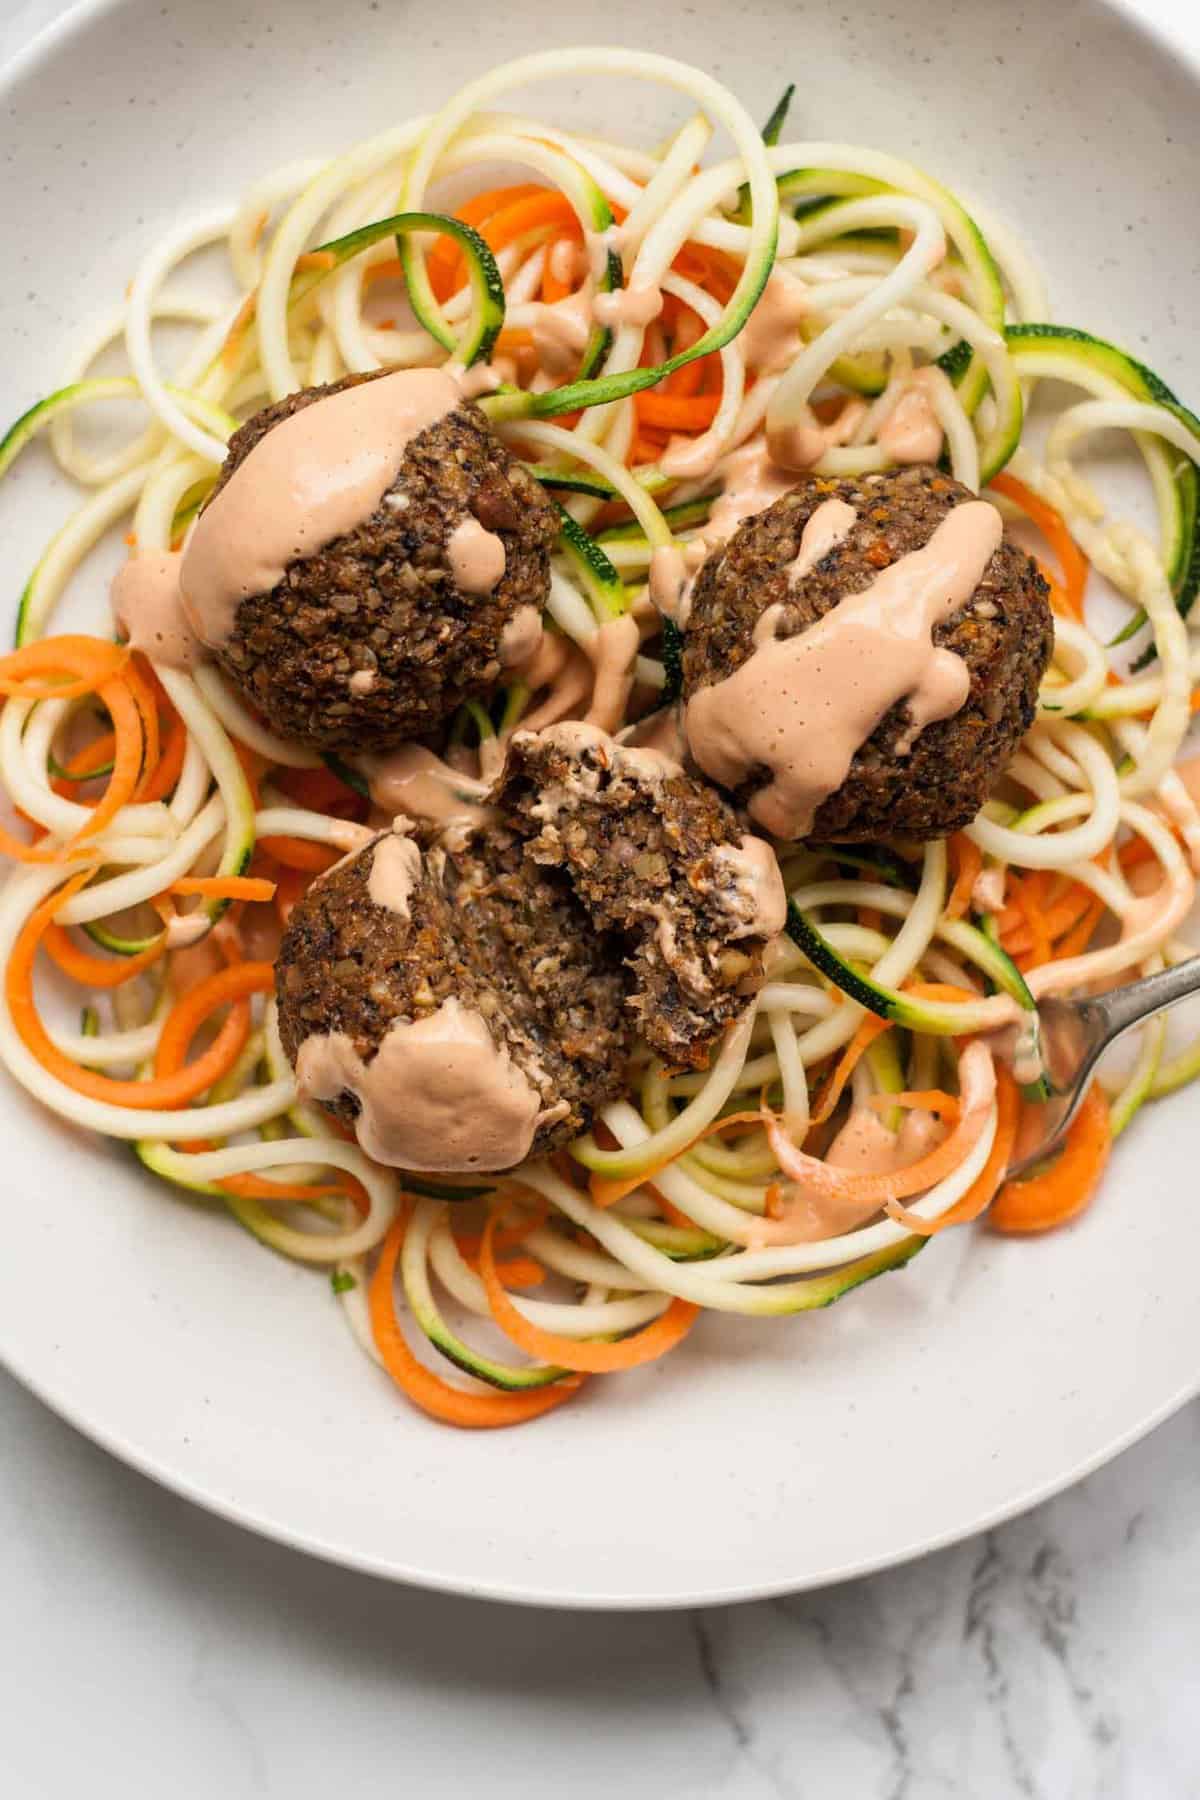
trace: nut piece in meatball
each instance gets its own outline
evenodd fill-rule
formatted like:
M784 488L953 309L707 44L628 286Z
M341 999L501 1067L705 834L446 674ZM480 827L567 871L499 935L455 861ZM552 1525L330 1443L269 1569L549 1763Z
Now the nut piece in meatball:
M1001 531L998 516L961 484L931 467L918 466L850 481L810 477L763 512L749 519L706 561L695 583L684 652L685 727L692 756L774 834L848 843L888 837L937 838L967 825L985 802L1035 715L1039 683L1051 655L1053 639L1047 587L1033 560ZM806 687L795 673L767 693L758 660L758 704L747 705L754 683L746 667L764 653L783 671L785 642L801 638L843 602L862 594L862 621L821 667L829 630L813 640ZM942 607L917 659L922 686L906 686L900 632L880 605L881 626L870 617L866 591L887 592L892 621L913 604L901 577L919 567L925 599ZM985 528L968 556L938 558L942 542L969 539L972 520ZM780 770L812 804L789 808L779 804ZM856 748L837 740L851 718L863 726ZM948 515L968 505L972 512L947 527Z
M494 436L483 414L441 370L408 370L346 380L296 393L260 411L234 435L216 491L202 514L183 561L184 604L196 630L246 699L278 734L321 749L381 750L437 730L462 702L491 688L548 593L549 550L557 532L556 514L536 482Z
M493 796L510 826L524 837L531 865L563 870L597 928L622 940L632 974L628 1005L643 1039L670 1064L703 1067L711 1047L761 984L765 941L783 928L786 902L778 865L769 844L743 832L731 808L713 788L686 775L678 764L653 749L624 747L593 725L570 723L514 735L502 780Z
M563 1146L588 1127L594 1110L622 1092L629 1037L619 963L557 873L532 866L511 834L500 830L476 833L462 849L422 848L414 838L396 830L382 834L316 881L293 911L275 969L281 1039L304 1093L353 1126L362 1148L379 1162L416 1171L464 1173L505 1169Z

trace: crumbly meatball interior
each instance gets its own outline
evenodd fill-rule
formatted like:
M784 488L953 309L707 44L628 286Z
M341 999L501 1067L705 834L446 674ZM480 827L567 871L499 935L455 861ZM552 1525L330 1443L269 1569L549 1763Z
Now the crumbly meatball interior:
M1039 683L1050 659L1054 640L1047 586L1033 559L1006 535L993 556L972 598L934 631L934 642L964 658L970 675L970 694L959 713L925 727L907 753L898 750L912 721L903 700L891 708L854 757L846 781L818 808L810 835L815 841L860 842L887 837L936 838L967 825L986 801L1035 715ZM683 663L685 697L730 675L754 652L754 628L769 606L781 606L775 633L780 639L802 633L845 598L863 591L890 565L925 544L952 508L976 498L969 489L932 467L920 466L850 481L810 477L765 511L745 521L726 544L710 556L697 578L687 628ZM806 524L817 507L832 497L848 502L858 516L847 537L797 581L788 576ZM736 798L746 801L761 782L753 776Z
M479 1013L555 1116L539 1128L532 1154L540 1156L563 1146L589 1127L594 1110L623 1091L630 1036L619 958L598 934L559 873L531 865L513 834L499 830L475 834L462 850L428 849L405 915L375 904L369 892L374 855L382 837L320 878L293 910L275 969L281 1039L292 1064L308 1036L340 1032L352 1037L359 1057L369 1063L392 1024L430 1014L451 997ZM328 1109L350 1124L358 1111L354 1097L346 1093Z
M629 1008L642 1039L673 1066L705 1067L712 1047L761 984L763 939L747 929L754 924L752 899L737 878L736 849L745 835L735 813L717 791L651 752L625 750L601 733L565 729L515 734L496 799L508 824L523 837L531 866L564 871L597 928L623 942L630 972Z
M503 630L521 606L543 607L549 589L549 550L557 533L557 516L537 482L497 439L477 405L465 401L410 442L392 486L370 518L313 555L295 559L276 588L240 602L233 632L218 658L245 697L279 735L323 749L381 750L437 731L464 700L488 691L502 673L498 654ZM450 533L468 516L502 539L506 570L491 594L464 593L455 585L447 549ZM340 382L295 393L257 413L233 436L217 492L270 430L303 408L370 377L350 376Z

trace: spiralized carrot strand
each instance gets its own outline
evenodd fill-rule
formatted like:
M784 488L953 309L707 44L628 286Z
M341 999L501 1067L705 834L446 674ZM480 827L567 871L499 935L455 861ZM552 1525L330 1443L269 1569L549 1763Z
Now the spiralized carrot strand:
M129 692L117 680L104 686L100 691L113 716L122 720L117 735L119 744L106 792L79 833L64 846L44 846L43 841L48 834L42 826L35 826L35 840L25 844L0 825L0 853L22 863L40 865L69 862L90 854L87 840L102 830L134 793L140 768L142 739L139 715Z
M286 868L313 874L324 872L340 860L342 852L332 847L291 836L265 836L258 840L259 848Z
M493 253L497 253L519 238L541 227L559 227L565 230L578 225L574 209L564 195L553 189L538 189L534 193L516 201L492 214L479 228Z
M519 1291L537 1287L545 1283L546 1275L544 1267L531 1256L516 1256L497 1262L495 1266L500 1283L508 1291ZM479 1258L464 1255L464 1259L476 1274L480 1273Z
M131 658L123 675L138 711L142 730L143 748L141 776L134 798L144 799L144 790L152 780L160 760L160 732L158 708L150 668L138 654Z
M541 279L541 300L547 304L553 304L567 297L571 291L571 284L555 274L556 253L561 245L572 245L581 241L579 234L564 231L549 241L546 246Z
M961 1112L958 1098L940 1090L925 1090L896 1093L881 1093L871 1097L870 1106L880 1112L886 1112L895 1107L904 1110L917 1110L930 1112L948 1123L956 1122Z
M639 424L670 431L693 432L707 429L712 423L719 409L721 398L719 393L700 394L686 397L646 390L633 396Z
M149 779L144 782L138 793L139 801L148 802L166 799L175 789L181 774L188 741L187 729L182 719L172 709L158 764Z
M1028 1234L1049 1230L1078 1216L1090 1203L1110 1153L1112 1140L1107 1102L1098 1083L1093 1083L1068 1133L1065 1147L1053 1165L1043 1173L1005 1184L994 1204L988 1221L992 1229L1009 1234Z
M222 1005L274 990L274 970L270 964L236 962L199 984L178 1001L164 1021L155 1056L155 1077L173 1074L182 1068L192 1040L203 1023Z
M305 871L284 867L281 871L276 885L275 902L276 911L282 925L286 928L292 911L311 883L312 875Z
M126 680L117 679L107 682L100 688L99 695L113 723L115 738L113 768L104 794L95 807L90 818L67 849L101 833L117 814L134 796L141 773L144 745L143 724L140 708Z
M102 639L80 635L65 635L41 640L0 657L0 694L27 699L71 699L95 691L125 670L130 654L127 647L110 643Z
M600 1374L633 1368L663 1356L688 1334L700 1310L696 1304L676 1298L658 1319L629 1337L614 1343L577 1340L544 1330L530 1322L509 1302L497 1270L493 1242L495 1213L485 1225L480 1260L480 1272L494 1321L516 1346L530 1355L582 1373Z
M1054 960L1063 960L1082 953L1087 949L1105 911L1104 901L1093 897L1075 928L1059 940L1054 949Z
M327 768L287 769L278 771L273 778L274 785L299 805L311 810L351 814L357 818L365 815L369 808L369 801Z
M110 990L126 984L163 957L166 947L165 934L147 949L127 957L100 958L85 951L76 944L63 927L51 922L46 928L42 946L60 971L71 979L91 989Z
M949 1226L970 1223L981 1215L994 1200L1012 1156L1020 1113L1020 1097L1015 1081L1007 1067L998 1064L996 1071L997 1128L987 1163L966 1194L938 1219L927 1220L909 1210L905 1221L910 1229L922 1236L932 1235Z
M211 898L224 899L254 903L265 903L274 900L277 885L271 881L250 876L240 877L183 877L171 883L167 892L184 896L199 895Z
M945 908L945 916L949 921L962 917L970 907L974 886L982 869L982 852L964 832L956 832L949 840L949 848L955 870L955 878Z
M885 1032L891 1028L889 1022L871 1013L864 1017L836 1067L823 1083L815 1099L811 1114L811 1123L814 1127L827 1121L836 1108L846 1084L865 1051Z
M518 1249L533 1233L545 1225L549 1210L548 1202L538 1195L538 1204L527 1218L499 1227L494 1234L494 1249L499 1255ZM477 1261L481 1252L483 1237L482 1232L455 1230L452 1234L461 1254L469 1261Z
M974 1147L987 1123L995 1088L991 1054L983 1044L975 1040L966 1046L959 1065L961 1091L959 1117L943 1142L909 1167L887 1173L859 1173L831 1166L797 1148L786 1132L782 1120L774 1114L766 1114L767 1134L783 1174L817 1195L857 1202L877 1202L893 1216L900 1199L928 1190L958 1167ZM786 1216L777 1229L786 1230Z
M111 764L115 745L115 734L109 730L91 741L64 765L65 773L69 779L56 779L52 784L55 792L73 798L75 784L83 778L100 774Z
M94 873L89 869L43 900L25 923L16 939L5 974L5 992L14 1026L24 1046L56 1080L91 1098L145 1111L186 1106L230 1069L246 1043L250 1028L249 1005L244 1001L233 1007L210 1047L193 1063L171 1076L140 1081L113 1079L80 1067L56 1047L46 1032L36 1008L33 993L33 967L39 945L56 912ZM245 981L242 993L266 991L273 983L273 971L269 965L244 964L239 967ZM198 995L211 984L204 984L179 1004L194 1011ZM203 1013L189 1031L188 1043ZM235 993L225 991L222 998L233 999Z
M1030 949L1025 961L1028 967L1042 966L1051 960L1052 944L1042 904L1045 882L1040 878L1042 872L1038 871L1010 883L1014 903L1021 914L1029 935Z
M430 247L427 260L428 273L436 297L441 301L448 299L462 284L465 277L465 261L461 246L451 237L443 236L436 239ZM522 184L503 188L489 190L473 197L457 208L454 216L464 223L478 228L504 207L542 191L534 184Z
M1074 540L1062 515L1051 505L1009 473L1005 472L992 477L991 488L1010 499L1021 508L1042 533L1054 551L1064 578L1064 595L1069 613L1082 623L1089 570L1088 561Z
M454 1386L425 1367L410 1349L400 1329L395 1307L394 1286L396 1264L407 1230L409 1207L405 1205L383 1241L368 1288L368 1310L374 1339L387 1372L412 1402L434 1419L466 1429L495 1429L527 1422L568 1402L583 1384L583 1377L570 1376L550 1386L525 1393L473 1393Z

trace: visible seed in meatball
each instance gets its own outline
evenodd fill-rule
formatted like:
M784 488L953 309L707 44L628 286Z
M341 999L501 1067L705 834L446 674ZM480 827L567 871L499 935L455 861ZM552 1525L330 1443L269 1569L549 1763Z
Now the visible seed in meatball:
M678 764L655 750L623 746L593 726L571 723L514 735L495 799L511 828L526 839L526 854L534 866L563 870L596 927L623 942L631 972L628 1005L643 1039L673 1065L705 1066L712 1047L761 985L765 941L784 927L785 894L775 855L765 840L746 834L732 809L714 788L685 774Z

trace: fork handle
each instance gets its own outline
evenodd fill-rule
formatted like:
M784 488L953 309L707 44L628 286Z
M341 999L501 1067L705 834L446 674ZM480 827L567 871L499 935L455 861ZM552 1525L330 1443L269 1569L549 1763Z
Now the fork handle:
M1107 1020L1107 1036L1121 1034L1171 1006L1200 993L1200 953L1184 962L1154 973L1128 985L1096 998L1089 1004Z

